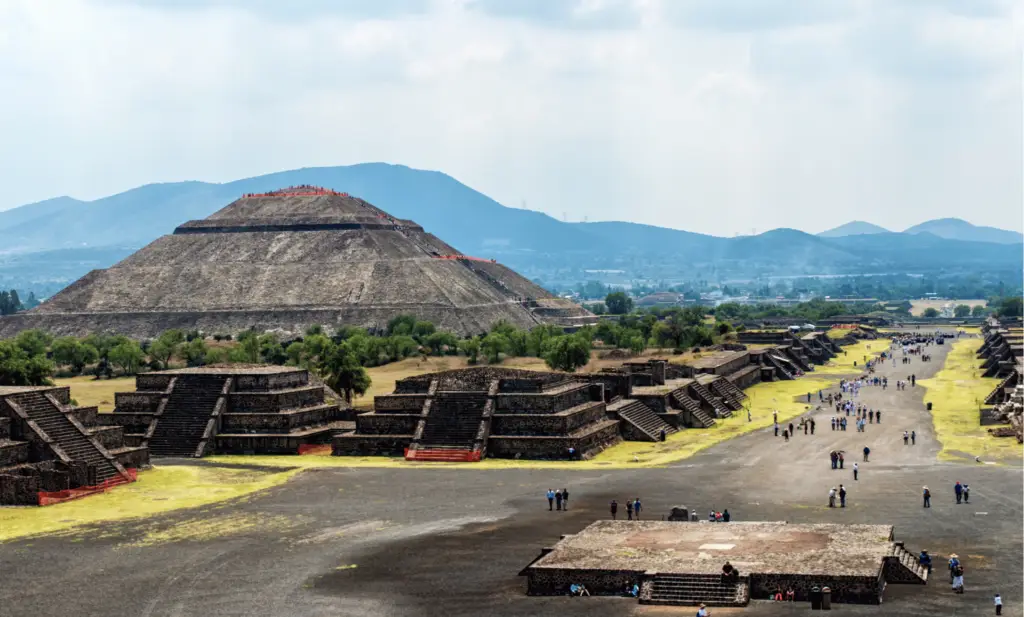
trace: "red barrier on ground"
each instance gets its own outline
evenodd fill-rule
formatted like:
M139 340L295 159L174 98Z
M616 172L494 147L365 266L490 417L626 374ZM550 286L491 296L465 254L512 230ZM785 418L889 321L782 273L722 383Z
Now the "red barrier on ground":
M298 455L323 455L332 453L332 448L330 444L301 444L298 448Z
M126 468L130 479L126 479L119 475L116 477L105 481L99 485L82 487L59 491L42 491L38 492L38 504L41 506L46 506L73 500L108 491L114 487L136 481L137 477L137 470L132 468Z
M481 459L481 452L472 450L445 450L421 449L411 450L407 448L404 452L406 460L415 461L440 462L479 462Z

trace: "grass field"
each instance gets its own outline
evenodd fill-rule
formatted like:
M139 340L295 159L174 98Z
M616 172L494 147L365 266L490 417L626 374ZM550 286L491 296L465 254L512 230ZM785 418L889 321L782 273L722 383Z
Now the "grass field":
M837 356L831 359L827 365L815 366L814 372L810 375L855 375L864 372L865 359L875 358L882 351L886 350L889 345L888 340L882 339L863 340L853 345L843 347Z
M981 344L980 339L963 339L954 342L942 369L932 378L918 381L918 385L926 388L925 400L933 403L932 417L937 437L942 446L939 458L943 460L973 460L976 455L987 461L1011 461L1019 463L1022 458L1022 447L1012 438L993 438L979 422L979 410L985 397L997 386L1000 380L981 377L981 362L976 353Z
M141 472L135 483L118 487L106 493L47 507L0 508L0 542L22 537L59 532L85 525L138 518L240 498L283 483L295 475L300 470L256 471L251 469L162 465L151 470Z
M910 300L911 306L911 314L915 316L920 316L929 308L934 308L941 312L943 306L951 303L954 307L961 304L965 304L973 308L978 305L983 306L987 306L987 300L983 299L945 300L922 300Z
M57 386L71 386L71 397L81 406L98 406L100 412L112 412L114 407L114 392L130 392L135 390L135 377L120 377L112 379L96 380L91 376L80 376L69 378L60 378L53 380Z

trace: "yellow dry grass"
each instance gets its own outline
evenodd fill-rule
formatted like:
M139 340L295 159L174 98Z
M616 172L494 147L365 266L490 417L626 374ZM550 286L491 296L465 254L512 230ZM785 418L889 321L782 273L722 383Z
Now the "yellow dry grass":
M214 456L208 460L224 464L234 464L312 468L330 467L345 468L368 467L389 467L412 468L422 467L462 469L546 468L555 469L587 469L661 466L683 460L707 448L724 441L772 425L772 411L778 409L780 423L789 421L805 412L807 405L798 400L829 385L829 380L810 377L797 380L759 383L747 390L752 421L748 423L745 410L738 411L733 417L717 421L714 427L702 430L688 429L669 436L665 442L624 442L601 453L588 461L530 461L503 459L487 459L474 464L409 462L397 457L335 457L328 455L284 456Z
M826 365L816 366L812 375L855 375L864 372L865 358L872 359L889 347L889 342L883 338L874 340L863 340L853 345L843 347L841 352Z
M130 547L145 547L183 541L201 541L243 534L254 529L259 529L261 533L282 532L295 527L300 523L300 519L293 519L280 515L244 513L229 513L209 516L209 514L187 521L161 525L149 530L139 539L124 545Z
M54 383L59 386L71 386L71 397L81 406L98 406L100 412L110 412L114 410L115 392L130 392L135 390L135 382L134 377L120 377L112 379L95 380L92 376L79 376L75 377L54 379Z
M999 383L999 379L982 377L981 360L977 358L977 351L981 344L979 339L962 339L953 343L942 368L934 377L916 382L926 389L925 400L933 403L932 416L937 438L943 447L938 457L943 460L972 460L977 456L986 461L1021 461L1023 449L1013 438L1001 438L993 437L987 433L987 427L980 426L979 411L985 398Z
M22 537L53 533L91 524L140 518L182 509L197 507L245 496L283 483L298 473L298 468L273 472L234 468L178 466L169 465L142 472L135 483L115 488L109 492L61 504L43 507L5 508L0 510L0 542Z
M911 314L915 316L921 316L929 308L934 308L941 312L943 306L950 304L954 307L961 304L965 304L973 308L975 306L987 306L987 300L983 299L945 300L939 300L919 299L917 300L910 300L911 306Z

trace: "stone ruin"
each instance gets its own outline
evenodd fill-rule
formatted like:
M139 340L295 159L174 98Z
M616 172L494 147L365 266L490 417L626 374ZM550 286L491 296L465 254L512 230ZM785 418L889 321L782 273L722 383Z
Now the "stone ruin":
M57 335L82 335L92 332L120 333L137 339L152 338L169 329L198 330L208 334L231 334L250 329L298 334L311 326L383 328L395 316L406 312L462 335L482 334L501 319L524 329L543 323L577 326L596 322L596 317L574 303L555 296L499 263L464 255L411 221L398 219L357 197L325 189L306 186L243 196L207 218L186 223L109 268L91 272L34 309L0 319L0 337L9 337L24 329L38 328Z
M102 488L133 481L135 470L149 466L149 453L147 447L129 443L120 427L99 424L96 407L72 407L68 387L0 387L0 505L45 505L47 499L56 501L84 495Z
M982 424L1010 424L1007 426L989 429L989 433L998 437L1015 437L1019 443L1024 443L1024 400L1024 384L1016 386L1006 400L990 410L982 410Z
M809 602L814 588L829 587L831 602L881 605L887 584L925 585L929 577L927 569L901 541L895 541L891 525L815 524L790 524L784 522L686 522L681 508L675 521L597 521L575 534L568 535L545 549L519 574L527 579L527 594L539 596L568 595L573 585L583 585L590 595L622 596L636 586L639 604L687 606L744 606L753 600L770 600L779 589L794 589L796 602ZM740 570L735 579L723 579L720 570L727 560Z
M747 331L738 333L738 342L749 345L770 345L771 356L783 364L788 363L803 372L813 371L813 365L822 365L841 352L841 344L829 338L825 332L815 332L803 333L786 331ZM849 339L849 343L855 342ZM787 372L792 372L787 368Z
M997 323L983 326L984 342L978 353L978 357L984 359L982 366L984 377L993 377L1005 379L1020 371L1020 367L1024 364L1024 329L1017 327L1006 328Z
M153 456L201 457L212 453L259 454L294 454L309 446L329 443L334 432L343 428L354 414L346 403L326 401L327 391L323 384L313 383L307 370L289 367L263 366L228 366L181 369L140 374L136 378L136 392L116 393L114 413L100 415L102 423L122 428L127 441L148 448Z

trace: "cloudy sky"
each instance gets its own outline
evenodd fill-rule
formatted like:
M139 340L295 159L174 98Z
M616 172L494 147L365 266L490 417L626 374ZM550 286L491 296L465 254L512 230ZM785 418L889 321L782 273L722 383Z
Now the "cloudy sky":
M932 217L959 216L980 224L1022 227L1022 2L998 0L1 0L0 34L0 209L64 194L90 200L150 182L188 180L224 181L290 168L383 161L442 171L504 203L575 220L628 220L725 235L786 226L816 232L855 218L899 229Z

